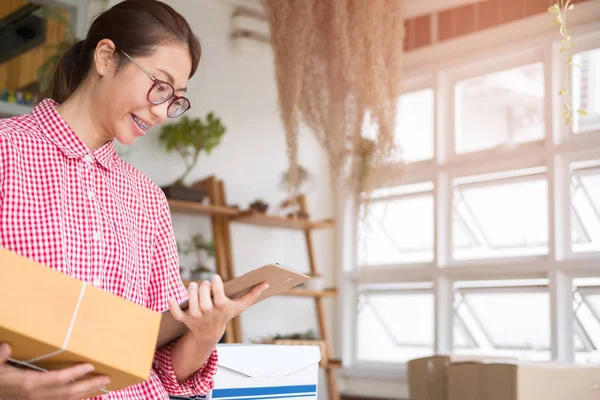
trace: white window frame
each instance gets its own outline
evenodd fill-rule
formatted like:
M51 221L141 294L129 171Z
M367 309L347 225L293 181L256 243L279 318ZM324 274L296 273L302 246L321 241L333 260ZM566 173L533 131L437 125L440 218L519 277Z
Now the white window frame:
M356 331L356 291L359 284L376 283L434 282L435 353L450 353L453 346L453 283L460 280L547 279L551 308L551 359L574 361L573 295L572 280L577 277L600 277L600 252L575 254L571 251L569 191L563 192L562 188L570 186L569 162L600 158L600 131L568 136L561 118L562 99L555 96L561 84L563 60L558 55L560 40L556 27L544 14L481 34L489 43L480 39L481 53L473 49L477 35L417 52L404 63L410 67L404 77L411 81L404 86L405 92L433 87L435 91L435 142L434 160L411 164L409 172L388 185L400 185L430 181L434 182L434 247L434 262L421 265L398 265L381 268L358 269L355 244L357 223L352 200L342 195L344 191L338 186L336 218L340 231L337 237L339 271L338 276L338 351L345 365L341 375L349 381L374 378L398 382L407 373L405 364L370 363L360 362L355 359ZM452 260L452 179L456 177L545 166L548 181L549 247L547 256L524 257L457 262ZM545 102L544 107L546 136L543 141L520 144L509 150L486 150L457 157L454 151L454 82L461 79L465 70L475 71L480 75L529 63L542 60L544 67ZM570 32L576 42L575 53L591 48L600 31L595 4L584 4L578 6L570 19ZM519 51L511 51L510 46L497 46L490 50L490 44L499 40L491 35L503 38L502 43L515 44L518 38ZM542 24L550 24L545 32L534 31ZM452 48L460 49L456 56L443 59L452 53ZM532 34L530 40L521 40L527 30ZM517 26L529 27L517 33ZM485 69L477 69L477 62Z

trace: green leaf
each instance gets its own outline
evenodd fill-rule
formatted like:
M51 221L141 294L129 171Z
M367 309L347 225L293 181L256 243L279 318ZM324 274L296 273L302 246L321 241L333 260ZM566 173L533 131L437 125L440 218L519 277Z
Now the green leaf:
M572 118L570 116L568 117L567 117L565 121L565 125L567 125L571 122Z
M578 109L577 112L580 116L586 116L588 115L586 111L583 109Z
M548 12L556 14L560 14L560 9L558 5L559 4L554 4L554 5L548 8Z
M567 37L567 32L566 27L565 25L561 25L560 29L560 33L562 37Z
M566 91L565 90L564 88L561 88L559 92L559 96L560 96L564 95Z
M561 53L568 50L569 49L564 47L560 49L559 52L560 53Z
M567 61L567 64L569 65L573 64L572 63L573 56L570 56Z

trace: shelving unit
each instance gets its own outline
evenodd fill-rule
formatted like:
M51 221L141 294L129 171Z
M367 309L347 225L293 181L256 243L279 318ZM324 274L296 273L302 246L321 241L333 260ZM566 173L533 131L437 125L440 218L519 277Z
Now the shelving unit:
M304 230L304 231L323 228L331 228L333 224L332 220L312 221L306 219L285 217L274 215L263 214L253 210L247 210L239 213L232 218L234 222L267 227L296 230Z
M208 191L209 204L169 199L169 205L172 212L207 216L211 218L213 238L215 245L215 257L217 273L226 281L235 277L231 248L230 231L230 224L235 223L253 225L268 228L272 228L296 230L304 232L311 276L320 275L314 259L311 232L317 229L325 229L333 227L333 220L314 221L309 219L264 214L254 210L240 210L226 205L223 182L212 176L204 180L194 183L194 187ZM343 365L340 359L331 358L333 351L330 336L326 325L325 310L325 298L333 298L337 296L337 290L333 288L326 288L320 291L301 288L296 288L279 295L311 298L314 302L319 327L320 339L325 342L326 350L326 358L322 364L326 374L328 384L329 400L340 400L335 371ZM242 334L240 320L237 316L228 325L226 331L226 343L238 343L242 341ZM299 207L301 212L308 213L305 196L300 195L294 201Z

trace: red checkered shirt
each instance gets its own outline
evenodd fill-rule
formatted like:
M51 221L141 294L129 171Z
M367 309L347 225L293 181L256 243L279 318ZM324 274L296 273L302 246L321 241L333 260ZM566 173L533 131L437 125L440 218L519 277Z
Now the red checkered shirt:
M180 278L177 249L168 204L162 191L148 178L119 157L112 142L94 151L88 149L55 109L56 103L46 98L30 114L0 120L0 246L37 261L97 287L159 312L168 309L168 296L180 301L187 299L188 293ZM187 395L204 394L213 387L213 377L217 368L216 347L203 367L182 384L177 383L171 361L172 344L156 351L150 378L146 382L100 397L104 399L125 399L130 400L167 399L169 395Z

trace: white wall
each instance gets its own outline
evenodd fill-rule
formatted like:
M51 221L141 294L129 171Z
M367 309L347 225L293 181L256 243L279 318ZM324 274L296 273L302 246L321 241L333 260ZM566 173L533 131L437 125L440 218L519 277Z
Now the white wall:
M203 55L198 72L189 82L187 95L193 105L188 114L192 117L204 117L209 110L220 116L227 129L220 146L208 157L202 153L199 163L189 178L190 182L213 174L224 180L228 203L244 207L258 196L273 204L278 204L286 195L277 188L281 174L287 167L285 137L278 113L277 96L272 57L269 51L246 55L234 50L228 42L229 20L232 6L212 0L168 0L170 4L187 18L203 45ZM308 262L303 233L249 226L232 223L232 240L234 264L238 275L269 262L277 262L302 271L308 271ZM242 327L246 341L258 339L265 335L317 329L315 310L312 300L304 298L275 297L253 307L242 314ZM300 136L300 163L316 175L314 188L308 194L309 207L314 218L329 218L333 216L333 202L325 154L311 133L305 132ZM156 128L133 145L127 159L159 185L168 185L183 172L183 164L177 156L166 154L158 142L159 132ZM315 232L313 238L316 261L330 286L334 282L334 231ZM201 232L210 235L210 221L205 217L190 217L186 215L173 215L173 224L177 237L182 239L194 232ZM334 318L330 307L330 326ZM319 398L326 399L326 395L322 392Z

